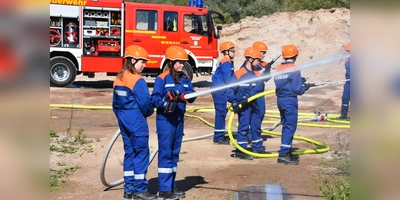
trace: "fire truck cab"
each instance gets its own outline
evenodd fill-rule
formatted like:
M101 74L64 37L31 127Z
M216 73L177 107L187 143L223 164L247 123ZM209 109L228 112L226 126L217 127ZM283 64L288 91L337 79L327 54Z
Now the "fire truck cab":
M141 46L148 51L150 58L142 75L152 77L162 73L166 64L164 55L167 48L172 45L182 46L188 52L189 61L185 63L185 71L193 79L193 74L210 75L215 69L217 65L219 32L221 27L215 25L214 18L223 19L221 14L203 7L202 0L190 1L189 6L178 6L159 4L125 2L121 0L50 0L50 85L57 87L66 87L73 83L77 75L81 74L93 78L96 72L105 72L109 75L116 75L120 70L123 64L124 49L128 46L133 44Z

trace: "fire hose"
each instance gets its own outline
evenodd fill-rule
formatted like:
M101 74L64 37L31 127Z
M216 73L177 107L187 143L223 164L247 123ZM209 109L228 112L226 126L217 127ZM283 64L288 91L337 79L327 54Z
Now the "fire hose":
M110 141L103 156L100 172L100 178L103 185L109 187L114 187L125 182L122 179L112 182L108 182L105 177L105 167L110 152L115 142L120 134L120 130L118 129ZM323 153L329 151L330 147L323 143L309 138L298 136L294 136L294 140L302 140L316 145L316 149L300 150L293 152L294 155ZM278 153L262 154L255 153L242 148L238 145L233 137L232 125L235 114L231 112L232 113L228 121L228 135L232 144L241 151L252 156L262 158L273 158L278 156ZM61 108L84 109L112 110L111 106L90 106L72 105L54 104L50 104L50 108ZM212 106L208 107L204 107L187 109L185 116L199 119L207 125L214 128L214 125L203 118L198 116L186 114L192 112L215 112ZM336 120L330 120L326 115L322 118L320 113L313 112L315 114L307 113L299 113L299 116L309 116L313 117L308 121L324 121L339 122ZM274 123L274 126L266 130L262 129L262 133L278 136L281 136L281 133L273 132L276 127L280 125L280 120L276 122L270 121L263 121L263 124ZM300 119L298 125L304 125L313 127L334 128L350 128L350 121L348 126L341 126L309 124L303 124ZM249 102L262 96L274 94L276 90L269 90L253 96L248 99ZM191 138L183 139L182 142L197 140L213 136L215 134L213 133L205 135ZM158 151L158 147L150 154L149 165L155 157ZM344 80L340 81L336 81L316 83L314 84L319 86L327 84L342 82L348 80ZM266 113L276 114L276 111L266 111ZM338 116L338 114L334 114L330 116ZM227 108L231 111L233 110L229 107ZM319 120L316 116L320 116Z

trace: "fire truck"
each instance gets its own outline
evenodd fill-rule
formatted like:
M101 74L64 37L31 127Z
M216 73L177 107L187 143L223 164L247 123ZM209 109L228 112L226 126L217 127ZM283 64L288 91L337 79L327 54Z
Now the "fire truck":
M81 74L93 78L95 73L102 72L114 77L123 66L124 49L130 45L140 45L148 51L150 58L142 75L148 77L154 77L163 72L166 62L164 55L167 48L172 45L177 45L183 47L189 55L189 60L184 65L184 70L192 79L194 74L199 75L211 75L217 66L219 34L222 28L214 23L214 19L224 20L224 16L203 6L202 0L190 1L188 6L179 6L159 4L124 2L124 0L50 0L50 85L56 87L66 87L73 83L77 75Z

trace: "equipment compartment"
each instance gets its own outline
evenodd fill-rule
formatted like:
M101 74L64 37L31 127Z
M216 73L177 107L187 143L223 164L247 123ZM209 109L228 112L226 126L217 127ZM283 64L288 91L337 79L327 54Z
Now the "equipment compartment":
M83 33L83 55L92 56L108 56L106 57L121 56L121 49L120 45L121 41L121 11L108 10L103 8L102 10L86 9L83 10L83 22L84 26Z

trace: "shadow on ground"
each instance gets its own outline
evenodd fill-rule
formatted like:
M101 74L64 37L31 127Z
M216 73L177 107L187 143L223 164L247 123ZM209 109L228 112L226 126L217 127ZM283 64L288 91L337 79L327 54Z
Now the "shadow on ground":
M199 187L199 185L206 184L208 184L209 183L204 180L204 177L200 176L188 176L184 178L186 179L180 180L176 180L176 184L178 189L182 191L187 191L193 188ZM153 178L149 180L149 182L148 189L150 193L155 194L158 192L158 178Z

